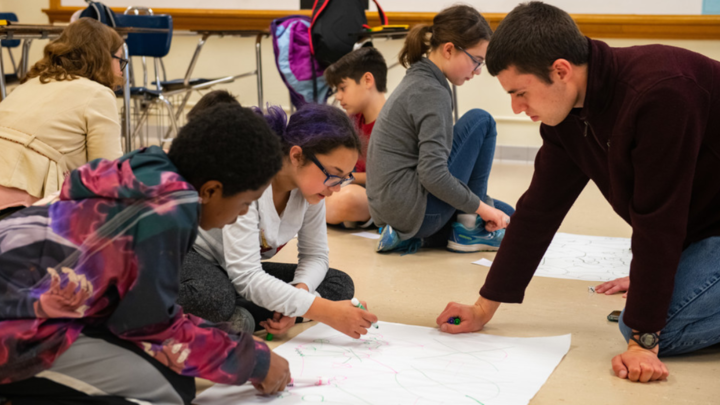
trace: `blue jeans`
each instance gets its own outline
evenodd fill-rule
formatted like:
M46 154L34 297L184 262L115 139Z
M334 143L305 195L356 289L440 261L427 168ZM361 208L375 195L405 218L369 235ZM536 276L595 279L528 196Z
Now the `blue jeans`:
M452 149L448 159L448 167L451 174L469 187L482 201L486 201L487 187L494 156L497 133L495 121L488 112L478 109L474 109L465 113L454 126ZM427 200L427 205L424 219L420 229L414 237L419 238L427 238L440 232L449 234L449 222L454 219L457 209L429 193ZM514 210L510 205L498 200L493 200L495 207L509 215L513 214Z
M709 237L690 245L682 254L676 275L673 294L667 317L667 323L660 335L660 356L669 356L687 353L720 343L720 237ZM623 321L624 311L619 320L620 330L627 342L630 338L632 331Z

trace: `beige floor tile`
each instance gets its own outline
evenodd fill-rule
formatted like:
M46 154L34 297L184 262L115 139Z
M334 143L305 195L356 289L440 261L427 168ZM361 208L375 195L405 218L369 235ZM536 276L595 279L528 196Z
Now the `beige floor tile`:
M622 352L626 346L615 324L606 320L607 313L625 306L621 295L610 296L588 295L589 282L536 277L527 289L524 304L504 304L483 332L496 335L526 337L572 334L571 350L532 401L531 405L580 404L720 404L720 348L710 349L701 354L666 359L671 375L667 381L650 384L635 384L613 377L610 362L613 356ZM470 263L483 257L493 260L493 253L457 254L439 250L422 250L414 255L378 254L374 252L375 241L352 236L352 231L330 229L329 234L331 266L345 271L355 279L356 296L368 302L370 309L384 321L434 327L436 318L449 301L473 303L489 269ZM563 232L603 236L630 237L630 227L616 215L595 186L590 183L566 218L559 231ZM530 183L533 165L501 163L494 166L489 189L490 195L514 205ZM293 241L273 261L288 262L296 260L296 246ZM309 323L294 327L287 336L271 342L271 347L275 347L313 324ZM197 388L206 389L207 383Z

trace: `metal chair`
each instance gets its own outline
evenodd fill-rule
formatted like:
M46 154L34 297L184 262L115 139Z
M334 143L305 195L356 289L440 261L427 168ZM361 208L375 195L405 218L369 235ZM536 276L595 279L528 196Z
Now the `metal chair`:
M171 131L178 135L178 126L174 116L174 109L160 83L161 62L161 58L169 53L172 40L172 17L168 15L156 15L125 14L116 16L115 20L118 27L152 28L167 29L166 33L137 33L129 34L126 40L130 58L135 57L141 57L143 61L143 74L144 80L142 86L135 86L132 64L130 62L131 82L130 94L139 116L138 120L131 135L132 139L136 138L143 124L148 117L151 107L156 104L162 105L170 119ZM147 85L147 73L146 58L153 58L155 77L154 88ZM164 143L167 139L161 139L160 143Z
M143 86L137 88L134 83L134 65L130 62L131 94L136 100L136 107L138 97L142 95L146 99L156 99L165 105L171 125L164 138L160 139L161 144L172 140L171 133L178 134L178 123L188 99L193 91L207 89L217 84L230 83L247 74L212 79L198 78L191 77L201 49L208 36L203 36L191 60L185 77L181 79L168 80L162 59L169 51L172 34L172 19L166 27L156 17L170 17L154 15L152 8L131 6L126 9L123 15L116 16L117 26L126 27L159 28L169 28L168 38L163 38L164 34L131 34L126 41L130 50L130 56L141 56L143 72ZM154 88L148 87L148 69L145 56L154 56L154 80L150 83ZM142 125L148 117L149 109L144 109L142 116L138 119L132 139L136 137ZM174 109L169 97L183 95L182 102Z

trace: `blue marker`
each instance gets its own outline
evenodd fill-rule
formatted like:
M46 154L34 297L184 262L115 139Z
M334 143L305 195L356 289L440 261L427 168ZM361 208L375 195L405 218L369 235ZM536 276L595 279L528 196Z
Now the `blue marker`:
M357 298L352 298L351 302L354 307L360 308L367 311L367 310L360 302ZM376 324L378 323L373 323L372 326L376 329L380 327Z
M458 325L461 323L461 319L458 317L450 317L447 323L450 324Z

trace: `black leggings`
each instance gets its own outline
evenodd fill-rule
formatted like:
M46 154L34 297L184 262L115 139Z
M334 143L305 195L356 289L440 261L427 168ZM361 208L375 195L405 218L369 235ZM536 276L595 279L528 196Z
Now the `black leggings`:
M23 206L17 206L13 207L10 207L0 210L0 220L4 219L17 212L25 208L27 208Z
M185 312L195 315L212 322L227 322L239 308L243 308L251 314L255 324L254 330L262 329L257 323L272 318L273 312L254 303L238 295L225 270L218 265L209 261L195 251L191 251L186 257L181 270L181 283L178 303L182 306ZM334 301L349 300L354 296L354 284L351 278L346 273L330 268L321 284L317 287L317 291L323 298ZM265 262L261 264L265 272L287 283L293 281L297 264L274 263Z

